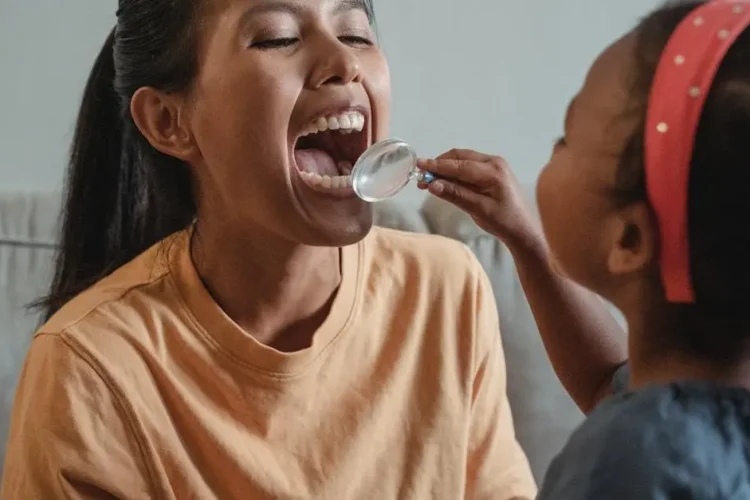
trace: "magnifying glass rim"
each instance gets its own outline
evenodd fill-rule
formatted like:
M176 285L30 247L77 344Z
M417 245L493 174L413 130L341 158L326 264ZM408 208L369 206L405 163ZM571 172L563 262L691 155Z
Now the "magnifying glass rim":
M359 178L358 172L363 168L363 164L376 153L387 147L395 145L398 147L405 147L416 162L417 157L415 150L406 142L398 138L393 137L378 142L369 147L360 157L355 164L352 170L352 186L357 196L365 201L373 203L385 200L392 197L402 190L409 182L411 171L407 172L402 184L392 189L385 196L375 197L367 196L360 191L357 181Z

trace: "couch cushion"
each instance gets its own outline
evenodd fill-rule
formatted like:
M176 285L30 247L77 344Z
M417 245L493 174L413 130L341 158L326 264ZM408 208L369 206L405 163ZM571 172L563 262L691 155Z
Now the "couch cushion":
M0 338L3 348L0 352L0 471L3 463L10 415L17 379L33 333L39 323L39 315L25 308L27 304L44 294L50 280L54 255L53 243L57 216L59 212L59 197L55 193L31 195L29 194L0 194Z
M60 212L61 200L59 193L55 192L29 193L0 192L0 242L19 244L53 246L57 236L57 229Z

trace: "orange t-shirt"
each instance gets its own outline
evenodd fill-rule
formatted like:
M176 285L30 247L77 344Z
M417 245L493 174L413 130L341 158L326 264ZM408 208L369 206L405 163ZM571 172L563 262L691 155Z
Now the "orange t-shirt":
M67 304L35 336L22 373L13 412L1 497L8 500L117 498L122 499L494 499L531 499L536 494L528 463L515 438L505 387L506 375L493 292L480 265L463 245L443 238L375 229L363 242L342 249L342 281L330 313L308 349L287 355L260 344L225 315L201 283L190 257L187 232L177 234L170 245L159 244Z

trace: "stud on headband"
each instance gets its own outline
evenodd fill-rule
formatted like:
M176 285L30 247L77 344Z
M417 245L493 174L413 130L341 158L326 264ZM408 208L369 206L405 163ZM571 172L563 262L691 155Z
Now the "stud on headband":
M690 256L688 226L688 194L690 167L696 132L707 95L721 63L737 38L750 24L750 0L711 0L693 10L671 36L660 58L649 98L645 138L645 165L648 196L657 218L660 236L660 270L668 301L675 303L693 303L696 299L690 272Z

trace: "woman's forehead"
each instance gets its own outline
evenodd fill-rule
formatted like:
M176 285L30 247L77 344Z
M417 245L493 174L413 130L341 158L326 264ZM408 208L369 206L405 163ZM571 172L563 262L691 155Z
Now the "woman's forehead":
M278 12L299 13L312 10L323 10L327 12L339 13L357 10L364 12L369 17L372 13L371 0L204 0L216 10L231 10L243 12L243 15L252 16L253 14L276 11Z

